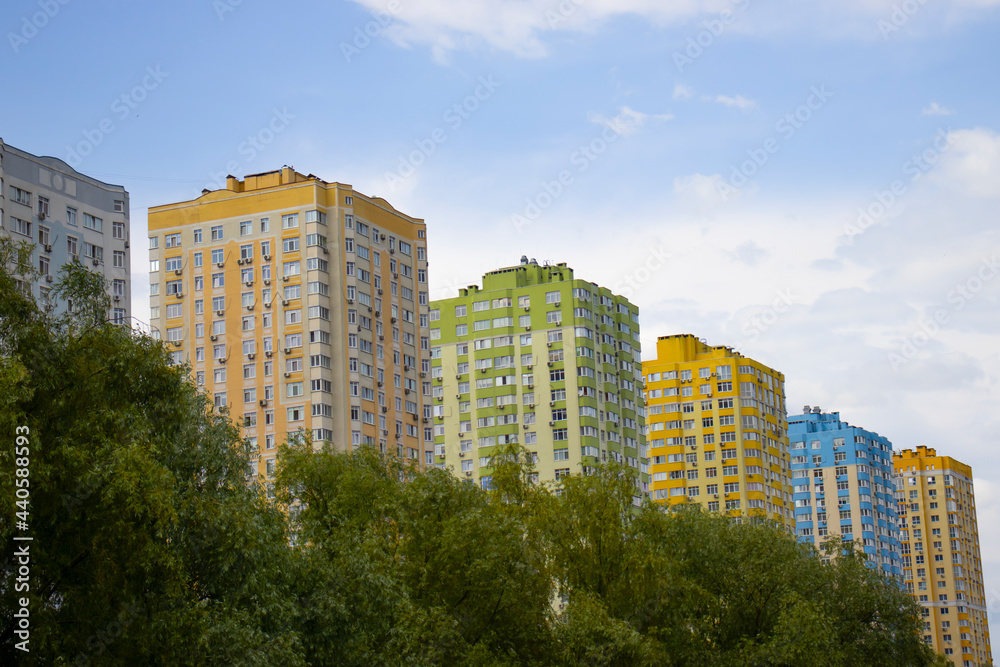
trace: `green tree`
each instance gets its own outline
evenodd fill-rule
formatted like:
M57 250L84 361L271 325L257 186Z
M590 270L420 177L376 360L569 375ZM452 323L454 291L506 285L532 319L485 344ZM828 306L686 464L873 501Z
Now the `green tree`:
M7 444L0 455L0 501L3 543L10 545L15 534L25 534L8 519L14 516L13 440L16 426L30 428L30 555L30 592L14 594L12 575L17 566L10 548L2 555L4 603L0 612L0 660L10 665L18 658L22 664L296 664L299 640L294 628L294 609L280 574L289 558L282 516L246 484L247 449L227 417L216 414L186 378L186 369L171 366L161 344L106 321L108 303L102 278L75 264L64 268L53 295L71 308L56 317L45 312L18 285L10 269L0 269L0 401L0 430ZM16 650L12 598L28 596L31 623L30 654ZM0 243L0 267L16 265L17 249L8 242Z

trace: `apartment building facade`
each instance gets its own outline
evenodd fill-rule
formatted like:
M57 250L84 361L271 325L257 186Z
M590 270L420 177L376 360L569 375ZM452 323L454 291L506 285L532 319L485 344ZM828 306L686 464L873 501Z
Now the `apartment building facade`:
M260 456L252 463L265 478L274 472L277 445L291 434L311 434L316 446L328 441L342 451L368 444L423 466L432 461L433 447L429 408L430 382L426 240L425 222L400 213L384 200L359 193L350 186L284 169L227 180L226 190L206 191L199 198L149 209L151 323L177 363L190 363L197 384L209 392L218 408L228 408Z
M967 465L951 457L938 455L934 448L919 446L897 452L894 457L897 508L900 519L903 577L906 588L922 608L925 641L937 652L945 654L954 664L969 667L992 663L987 613L987 602L983 579L972 469Z
M484 274L481 288L475 285L460 289L458 297L431 302L431 321L435 462L487 488L491 484L491 457L506 444L523 445L533 456L539 480L555 482L570 474L585 473L597 463L616 460L635 471L637 500L648 491L648 461L645 447L638 314L637 307L603 287L576 278L573 269L562 263L548 266L522 256L520 264Z
M70 262L79 261L90 270L99 274L108 282L111 304L108 314L109 320L122 324L128 323L132 315L131 305L129 195L122 186L108 184L78 172L60 159L37 156L4 143L0 138L0 235L32 245L32 264L38 272L38 278L25 285L46 309L63 308L62 304L50 303L50 293L60 267Z
M654 500L671 505L695 502L710 511L719 511L734 516L758 516L772 519L791 529L794 525L788 434L783 374L726 346L710 346L690 333L659 337L656 359L643 363L647 417L647 437L651 459L651 493Z
M892 443L884 436L842 421L838 412L825 413L818 407L805 406L801 415L789 416L789 434L797 535L801 541L820 547L830 538L858 541L870 565L888 575L900 578L902 574L893 464Z

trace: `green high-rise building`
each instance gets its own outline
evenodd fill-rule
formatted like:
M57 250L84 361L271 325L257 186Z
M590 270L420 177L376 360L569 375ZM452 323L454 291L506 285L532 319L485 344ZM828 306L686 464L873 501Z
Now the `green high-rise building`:
M485 273L482 287L461 288L456 298L433 301L430 308L435 462L488 488L491 478L490 457L502 446L516 441L534 455L539 481L548 481L583 472L602 461L618 460L635 470L637 499L648 492L648 468L642 400L638 308L627 300L598 285L574 278L574 271L565 264L541 265L523 256L519 265Z

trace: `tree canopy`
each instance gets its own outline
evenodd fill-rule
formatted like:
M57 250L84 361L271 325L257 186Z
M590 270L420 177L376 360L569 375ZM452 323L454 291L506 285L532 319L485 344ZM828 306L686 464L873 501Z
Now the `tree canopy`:
M74 308L47 312L19 288L13 273L30 271L12 245L0 242L0 307L0 429L6 444L0 452L0 529L8 546L16 535L31 534L29 593L13 591L18 562L10 545L1 557L0 660L6 664L336 665L928 665L938 660L921 641L918 608L896 583L871 570L854 551L829 562L774 524L729 519L694 509L670 512L655 504L632 505L634 483L624 468L613 465L551 485L533 483L527 454L514 447L496 456L492 488L485 490L444 470L419 471L366 447L347 454L296 440L282 446L275 480L277 502L269 501L245 472L252 453L234 425L190 381L187 368L172 366L162 344L106 321L107 303L101 278L74 264L62 270L54 296ZM16 528L15 428L30 428L30 506L27 532ZM30 654L16 649L15 598L30 596Z

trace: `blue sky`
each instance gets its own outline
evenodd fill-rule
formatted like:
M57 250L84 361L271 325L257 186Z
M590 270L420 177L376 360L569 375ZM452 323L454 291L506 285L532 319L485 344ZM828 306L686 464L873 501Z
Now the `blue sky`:
M134 236L145 234L146 207L191 198L219 176L267 171L285 165L385 197L399 209L428 221L431 295L441 298L524 255L573 265L578 276L625 291L641 308L645 355L652 355L657 335L688 332L738 349L785 372L791 412L806 403L841 412L843 419L886 435L900 448L926 443L974 466L990 611L1000 613L1000 469L994 452L1000 427L1000 330L998 326L1000 155L998 83L1000 0L774 0L517 0L359 0L326 3L207 0L159 3L11 0L4 4L0 63L9 92L0 114L0 137L27 151L69 159L83 150L79 170L130 190ZM147 314L146 260L141 250L133 257L136 315Z

